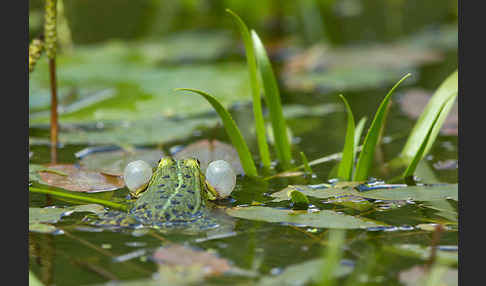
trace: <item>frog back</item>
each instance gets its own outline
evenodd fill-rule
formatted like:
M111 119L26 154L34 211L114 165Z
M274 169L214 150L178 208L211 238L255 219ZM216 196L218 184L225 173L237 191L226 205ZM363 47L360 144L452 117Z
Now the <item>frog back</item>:
M196 161L192 159L180 160L176 160L169 158L163 158L160 162L151 180L147 189L136 202L130 212L144 224L155 224L159 222L192 222L206 215L206 203L202 193L203 185L201 179L199 167Z

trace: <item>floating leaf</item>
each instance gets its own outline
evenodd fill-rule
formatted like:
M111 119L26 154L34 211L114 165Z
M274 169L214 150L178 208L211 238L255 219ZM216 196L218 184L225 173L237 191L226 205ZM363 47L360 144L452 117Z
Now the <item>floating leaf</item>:
M29 231L33 231L45 233L50 233L58 229L53 226L47 223L55 223L59 221L63 216L69 215L75 212L91 212L97 214L105 212L104 207L100 205L96 204L89 204L87 205L82 205L73 207L61 208L55 208L51 207L43 208L39 208L33 207L29 208Z
M289 285L295 286L302 285L306 285L311 282L316 283L320 281L321 277L322 266L325 260L323 259L314 259L305 262L289 266L288 266L279 274L275 276L265 276L261 278L257 284L259 286L284 286ZM353 268L349 265L340 264L336 271L333 273L333 277L337 278L350 274Z
M52 186L61 188L72 191L81 192L87 192L91 193L96 192L112 191L118 189L123 188L125 184L122 178L111 176L106 176L97 172L83 170L73 165L67 164L60 164L56 165L51 165L47 168L50 170L59 171L68 175L62 175L57 173L44 171L40 171L39 174L42 180L42 183Z
M381 225L386 225L370 220L337 213L333 211L327 210L314 211L310 212L306 211L296 211L266 207L253 206L251 207L238 207L227 209L226 212L232 216L245 219L272 222L294 224L300 226L304 226L324 228L351 229L373 227Z
M288 198L287 193L293 190L299 191L301 193L307 196L312 197L323 199L331 198L335 197L352 196L360 196L360 193L352 189L330 188L324 186L318 185L289 185L289 186L280 191L271 194L271 198L272 197L276 198L271 202L277 202L286 200L290 199Z
M458 184L445 184L443 185L421 186L414 186L398 188L382 189L360 192L360 196L367 198L373 199L384 200L402 200L425 201L430 201L452 199L458 201Z
M85 170L104 173L105 174L113 176L122 176L125 168L128 163L138 160L143 160L153 167L157 167L157 163L164 154L162 150L148 149L120 150L108 151L96 151L100 148L86 148L76 153L77 156L81 158L79 165ZM87 152L87 156L83 154Z
M236 150L232 145L215 140L210 141L206 139L204 139L193 143L187 146L172 156L176 159L180 159L193 157L198 159L200 163L201 170L205 173L208 165L213 161L220 160L224 160L229 163L236 174L243 174L244 172L240 162L238 154Z
M114 121L126 121L147 120L163 116L185 116L199 114L212 111L209 105L205 105L203 98L194 98L189 105L187 99L176 95L174 89L181 86L193 88L203 88L221 96L220 101L225 108L238 101L248 101L250 89L246 65L242 63L224 63L192 65L160 66L154 65L154 61L144 61L130 46L120 42L114 43L110 43L86 46L78 46L70 53L59 55L57 62L58 68L63 71L57 75L58 85L74 90L86 86L113 90L114 94L109 97L66 114L60 114L60 123L90 123ZM49 75L47 61L41 61L36 68L36 72L29 78L29 82L38 88L30 90L29 98L36 101L38 96L44 98L49 86ZM49 122L49 114L42 114L29 120L31 125ZM78 94L78 100L82 100L91 95L83 92Z

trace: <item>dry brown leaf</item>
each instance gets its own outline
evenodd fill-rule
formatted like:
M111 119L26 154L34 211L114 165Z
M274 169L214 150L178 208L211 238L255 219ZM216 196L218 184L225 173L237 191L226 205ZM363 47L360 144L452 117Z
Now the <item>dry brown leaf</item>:
M153 258L158 264L179 269L187 269L196 267L203 270L205 276L220 275L231 269L229 261L225 259L217 257L216 255L207 251L197 250L180 245L173 244L168 246L159 248L153 255Z
M72 191L81 192L86 192L90 193L97 192L111 191L125 187L124 180L120 177L104 175L100 173L81 169L71 164L57 164L53 165L50 165L46 165L46 168L54 171L39 171L39 174L43 183L52 186L61 188Z

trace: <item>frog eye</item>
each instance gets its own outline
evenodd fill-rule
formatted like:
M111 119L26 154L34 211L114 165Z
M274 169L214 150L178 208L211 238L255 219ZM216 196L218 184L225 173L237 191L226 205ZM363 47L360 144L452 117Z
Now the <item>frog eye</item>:
M129 190L133 192L141 188L149 182L152 175L152 168L147 162L140 160L131 162L125 167L123 177L126 185Z
M233 190L236 184L236 175L229 163L223 160L218 160L210 163L207 168L206 173L206 180L218 193L220 198L224 198L229 196Z

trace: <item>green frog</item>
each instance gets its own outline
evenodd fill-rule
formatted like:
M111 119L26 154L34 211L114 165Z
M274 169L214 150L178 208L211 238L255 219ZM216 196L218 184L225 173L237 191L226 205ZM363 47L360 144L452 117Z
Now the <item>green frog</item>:
M110 211L101 215L92 224L104 226L137 227L143 225L161 229L176 228L187 230L205 230L218 227L218 222L209 214L209 200L215 199L217 195L214 190L206 184L200 169L199 162L195 159L184 159L180 160L164 157L160 161L148 184L147 188L139 190L132 194L137 199L128 212Z

